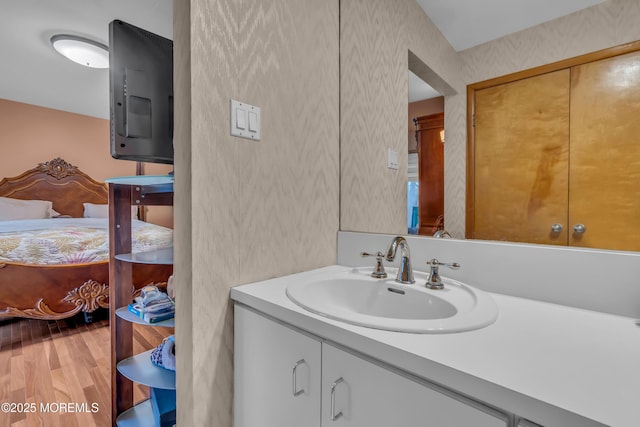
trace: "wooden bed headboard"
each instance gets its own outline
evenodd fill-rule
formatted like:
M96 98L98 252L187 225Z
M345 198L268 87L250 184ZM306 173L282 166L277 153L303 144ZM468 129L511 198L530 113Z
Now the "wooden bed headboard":
M82 217L84 210L83 203L108 204L108 187L103 183L96 181L74 166L60 158L56 158L50 161L43 163L15 177L4 178L0 182L0 196L26 200L48 200L53 202L53 209L63 215L69 215L73 217Z

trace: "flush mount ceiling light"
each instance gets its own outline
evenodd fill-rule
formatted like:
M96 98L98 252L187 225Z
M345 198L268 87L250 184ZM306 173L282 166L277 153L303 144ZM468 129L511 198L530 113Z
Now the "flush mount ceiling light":
M103 44L87 38L71 35L60 34L53 36L50 40L54 49L67 58L79 64L93 68L109 68L109 62L108 47Z

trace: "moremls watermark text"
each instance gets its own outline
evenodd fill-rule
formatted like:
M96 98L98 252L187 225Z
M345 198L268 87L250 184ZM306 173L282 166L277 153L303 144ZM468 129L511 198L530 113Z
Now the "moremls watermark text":
M3 402L0 405L0 411L4 413L95 413L99 412L99 404L96 402L84 402L80 403L76 402L43 402L39 403L31 402L21 402L17 403Z

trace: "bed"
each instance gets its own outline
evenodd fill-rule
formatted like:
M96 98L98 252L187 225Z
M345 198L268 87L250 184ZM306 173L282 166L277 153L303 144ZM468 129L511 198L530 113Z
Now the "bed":
M60 158L56 158L14 177L5 178L0 181L0 250L0 318L20 317L47 320L57 320L67 318L82 312L89 318L96 309L109 307L108 221L106 217L108 198L108 186L93 179L79 169ZM172 233L169 229L133 219L133 251L138 252L172 246ZM166 265L133 264L132 297L144 286L151 283L164 287L173 267Z

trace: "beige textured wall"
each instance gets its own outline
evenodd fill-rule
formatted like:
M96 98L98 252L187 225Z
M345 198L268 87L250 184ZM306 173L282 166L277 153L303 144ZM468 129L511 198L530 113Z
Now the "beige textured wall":
M190 0L174 0L173 10L174 28L173 40L174 44L174 173L175 180L174 187L174 283L176 295L176 345L179 350L176 357L177 405L177 426L193 426L194 405L193 360L193 320L194 314L192 292L192 223L191 219L192 205L191 176L191 22L190 14L191 10Z
M409 50L419 58L425 67L422 72L441 77L433 86L449 98L453 92L464 90L459 72L461 68L457 54L414 0L341 0L340 5L341 37L340 41L341 185L340 229L354 231L406 234L407 112ZM387 169L387 148L395 149L401 162L399 171ZM449 139L448 119L445 112L446 132Z
M479 46L461 52L465 71L465 80L470 83L484 80L591 52L626 43L640 39L640 0L609 0L595 6Z
M176 127L181 138L190 139L190 153L182 147L176 165L176 187L190 195L177 195L176 230L180 237L176 245L191 246L176 258L176 270L182 289L178 289L177 330L179 353L189 360L179 360L178 395L182 396L181 390L193 395L178 398L179 425L188 426L232 426L233 334L232 308L228 298L229 288L238 284L279 276L336 263L336 236L339 226L339 54L338 1L294 0L267 2L256 0L176 0L176 66L176 102L183 110L190 106L191 126L185 129L188 114L181 110L178 114ZM235 99L262 107L262 139L259 143L229 136L229 99ZM180 51L190 47L190 57Z

